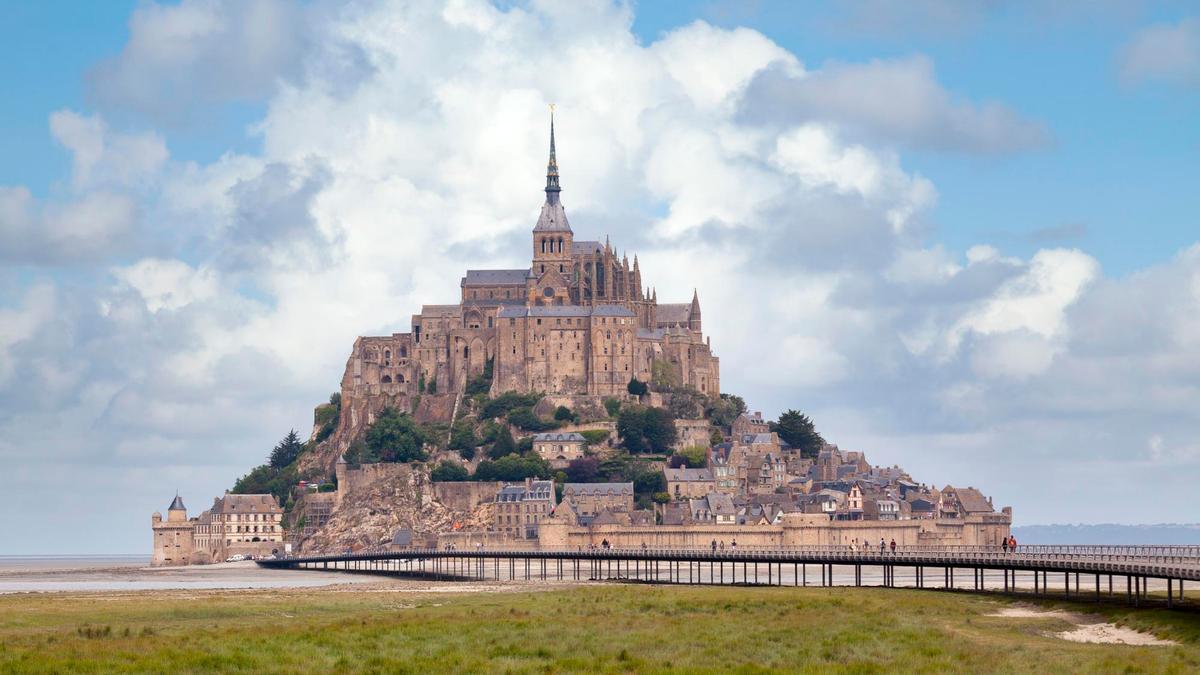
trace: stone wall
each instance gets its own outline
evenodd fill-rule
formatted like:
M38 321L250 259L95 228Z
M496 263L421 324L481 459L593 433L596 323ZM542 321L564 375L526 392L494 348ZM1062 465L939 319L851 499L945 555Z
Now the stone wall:
M539 543L546 548L584 548L607 541L614 546L639 547L643 544L652 547L707 547L713 540L728 545L735 541L740 548L755 547L770 548L808 546L877 546L881 538L890 544L894 538L899 546L936 545L999 545L1001 538L1009 535L1010 519L1002 513L968 517L960 520L845 521L831 521L821 514L787 514L782 525L732 525L694 524L678 526L633 526L611 525L591 527L574 526L555 519L542 522L539 532Z
M486 503L494 502L497 493L505 484L501 482L465 482L433 482L435 499L449 509L467 512L472 511L479 506Z

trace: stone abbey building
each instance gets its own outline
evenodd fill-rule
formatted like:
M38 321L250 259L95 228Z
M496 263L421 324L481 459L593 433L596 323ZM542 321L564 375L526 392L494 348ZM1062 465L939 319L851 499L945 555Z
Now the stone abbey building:
M552 117L544 203L532 233L531 265L521 269L468 270L460 282L460 296L456 304L426 305L411 318L411 332L357 339L341 384L343 402L382 399L405 410L410 398L422 393L451 394L461 392L471 377L481 374L490 360L493 368L492 395L511 390L562 395L610 396L623 394L632 376L647 382L653 373L712 396L720 392L719 361L703 335L700 303L695 291L690 303L659 304L656 291L645 288L638 259L618 255L608 241L576 240L561 201Z

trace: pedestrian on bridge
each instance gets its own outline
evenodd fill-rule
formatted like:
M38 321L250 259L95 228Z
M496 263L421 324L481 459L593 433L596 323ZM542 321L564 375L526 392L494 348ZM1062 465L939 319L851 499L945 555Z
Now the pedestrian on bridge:
M1002 542L1001 544L1003 554L1007 554L1009 547L1008 538L1002 538Z
M717 549L717 542L714 538L711 542L711 551L715 553Z
M893 538L890 543L890 548L891 552L893 555L895 554L897 545L895 539Z
M885 540L881 537L879 544L880 554L882 555L885 553L886 549L886 545Z
M1012 553L1016 553L1017 547L1017 541L1014 536L1010 535L1008 543L1009 545L1009 549Z

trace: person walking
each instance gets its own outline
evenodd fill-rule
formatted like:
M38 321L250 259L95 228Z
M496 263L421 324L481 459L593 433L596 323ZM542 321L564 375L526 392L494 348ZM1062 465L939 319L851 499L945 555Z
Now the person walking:
M895 539L893 538L890 543L890 548L891 552L893 555L895 554L897 545Z
M1015 554L1017 549L1017 541L1014 536L1010 535L1009 540L1009 551Z
M715 553L717 549L717 542L714 538L711 542L711 551Z
M882 556L885 552L886 548L885 540L881 537L879 544L880 553Z
M1007 554L1009 547L1008 542L1008 538L1002 538L1002 542L1001 544L1003 554Z
M736 539L733 539L731 543L731 547L732 549L736 549L737 544L736 543Z

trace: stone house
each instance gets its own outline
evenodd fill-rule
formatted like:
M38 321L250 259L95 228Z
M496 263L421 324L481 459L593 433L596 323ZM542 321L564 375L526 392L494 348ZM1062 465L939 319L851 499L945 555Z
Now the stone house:
M277 553L283 541L284 533L282 523L283 510L274 496L269 494L237 494L225 493L222 497L216 498L212 507L201 514L197 520L194 537L197 554L204 553L209 562L219 562L234 554L257 555Z
M195 519L189 520L181 497L177 494L168 509L166 521L158 512L152 513L152 533L153 539L152 566L178 566L191 564L193 559Z
M668 492L673 500L679 501L687 499L702 498L715 489L715 483L713 471L707 468L664 468L663 470Z
M591 518L603 511L618 513L629 513L634 511L634 486L632 482L617 482L613 483L566 483L563 487L563 504L569 504L581 522L590 522Z
M731 433L734 438L738 438L746 434L753 434L766 433L770 432L769 425L763 418L761 412L742 412L731 424Z
M540 522L554 511L556 503L553 481L526 478L523 484L512 485L506 484L496 493L494 530L516 539L537 539Z
M586 438L581 434L576 432L552 432L550 433L538 433L533 436L533 449L540 457L548 462L552 468L559 469L564 468L572 461L584 457L587 446Z

